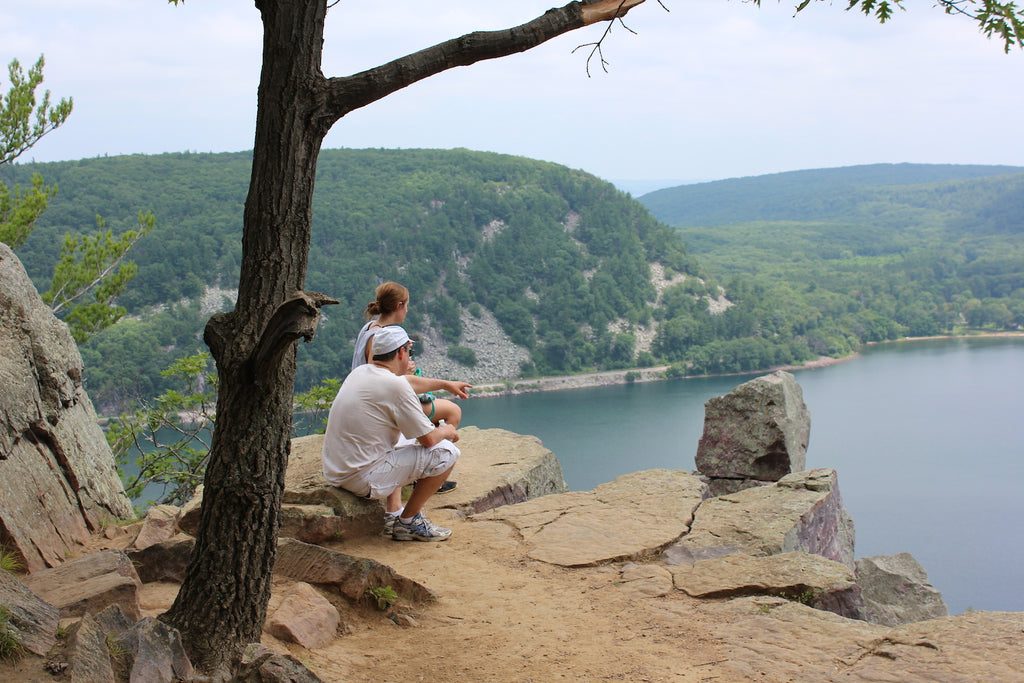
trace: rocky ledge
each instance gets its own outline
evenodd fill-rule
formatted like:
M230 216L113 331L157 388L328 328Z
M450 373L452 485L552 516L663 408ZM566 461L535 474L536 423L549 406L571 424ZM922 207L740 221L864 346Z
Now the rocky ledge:
M749 409L727 432L746 429L739 462L729 465L715 444L721 420L712 420L701 447L714 455L715 476L679 470L651 470L625 475L589 491L567 491L556 457L535 438L500 430L462 429L456 491L433 498L430 515L457 519L461 534L500 527L510 530L507 543L474 546L474 553L493 553L490 563L531 562L588 577L611 575L609 600L665 601L666 610L677 609L681 598L707 605L707 637L721 643L724 656L702 665L701 675L722 680L899 681L1013 681L1024 668L1024 614L980 611L951 616L921 567L907 554L854 560L853 525L842 504L835 470L755 471L758 478L778 476L777 481L752 480L748 461L803 463L807 415L797 388L784 373L758 380L735 395ZM285 644L292 654L279 654L253 643L241 665L249 680L277 681L348 680L318 677L316 663L332 662L363 613L374 610L374 590L386 587L395 592L394 605L386 614L392 623L418 629L451 628L451 621L428 619L442 587L405 577L381 560L410 551L409 546L380 540L382 508L325 485L319 472L320 436L294 440L286 484L285 517L265 631L267 642ZM20 578L0 576L0 604L10 605L10 624L44 668L75 680L189 680L195 677L175 638L140 599L147 584L179 582L187 562L200 495L185 508L153 507L142 523L106 531L109 548ZM719 479L732 479L725 494L710 493ZM119 661L111 661L109 643L118 644ZM375 559L348 550L373 550ZM677 680L704 680L686 674ZM297 648L311 657L294 657Z

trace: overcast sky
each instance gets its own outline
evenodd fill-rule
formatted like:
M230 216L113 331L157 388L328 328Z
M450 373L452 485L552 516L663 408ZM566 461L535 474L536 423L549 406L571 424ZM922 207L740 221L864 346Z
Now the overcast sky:
M586 74L588 48L573 49L599 38L603 24L567 34L527 53L456 69L418 83L340 120L326 139L324 148L470 148L548 160L592 173L639 194L659 186L793 170L888 162L1024 165L1024 53L1004 54L1001 44L985 39L970 21L947 16L928 0L907 0L908 9L883 27L865 16L844 11L845 1L815 2L794 18L792 2L753 4L731 0L663 0L669 12L651 0L629 13L626 26L615 25L604 47L607 74L593 60ZM19 162L64 160L135 153L243 151L252 148L261 53L261 21L253 2L244 0L190 0L178 7L161 0L1 0L0 5L0 58L4 67L15 57L26 67L45 54L45 87L56 97L74 97L71 119L21 157ZM400 0L343 0L328 12L323 71L329 76L347 75L470 31L507 28L528 21L557 3L548 0L444 0L434 3ZM0 74L0 92L9 88L6 67Z

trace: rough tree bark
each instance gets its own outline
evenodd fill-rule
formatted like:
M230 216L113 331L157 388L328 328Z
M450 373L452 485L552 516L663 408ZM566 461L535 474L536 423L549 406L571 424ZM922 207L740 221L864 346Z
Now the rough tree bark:
M336 302L323 295L302 293L308 258L315 171L321 142L334 123L344 115L418 81L451 68L521 52L582 26L619 17L644 0L606 0L574 2L512 29L468 34L352 76L327 79L320 70L327 0L255 0L264 25L263 56L250 187L244 210L243 252L238 297L234 311L212 317L203 335L215 360L219 377L217 417L205 479L199 528L191 561L174 605L160 618L179 629L196 668L208 674L226 678L245 644L259 641L269 598L279 525L279 514L289 450L297 339L313 337L320 306Z

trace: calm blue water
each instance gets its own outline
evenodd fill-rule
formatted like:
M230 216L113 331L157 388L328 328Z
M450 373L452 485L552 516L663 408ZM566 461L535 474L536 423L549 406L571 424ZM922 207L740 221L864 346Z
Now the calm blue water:
M920 562L954 614L970 609L1024 611L1024 419L1024 340L998 338L897 343L872 347L857 359L824 368L796 371L812 421L806 467L836 468L844 504L856 523L856 557L909 552ZM475 398L463 403L463 424L536 435L558 456L570 488L585 491L627 472L662 467L691 470L703 425L703 404L708 398L724 394L753 376L690 379L492 398Z

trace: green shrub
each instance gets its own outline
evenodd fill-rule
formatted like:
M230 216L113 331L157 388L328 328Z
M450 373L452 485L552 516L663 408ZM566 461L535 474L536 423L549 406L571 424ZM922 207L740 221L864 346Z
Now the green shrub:
M448 357L460 364L469 367L475 367L478 362L475 352L471 348L460 346L450 346L447 353Z

